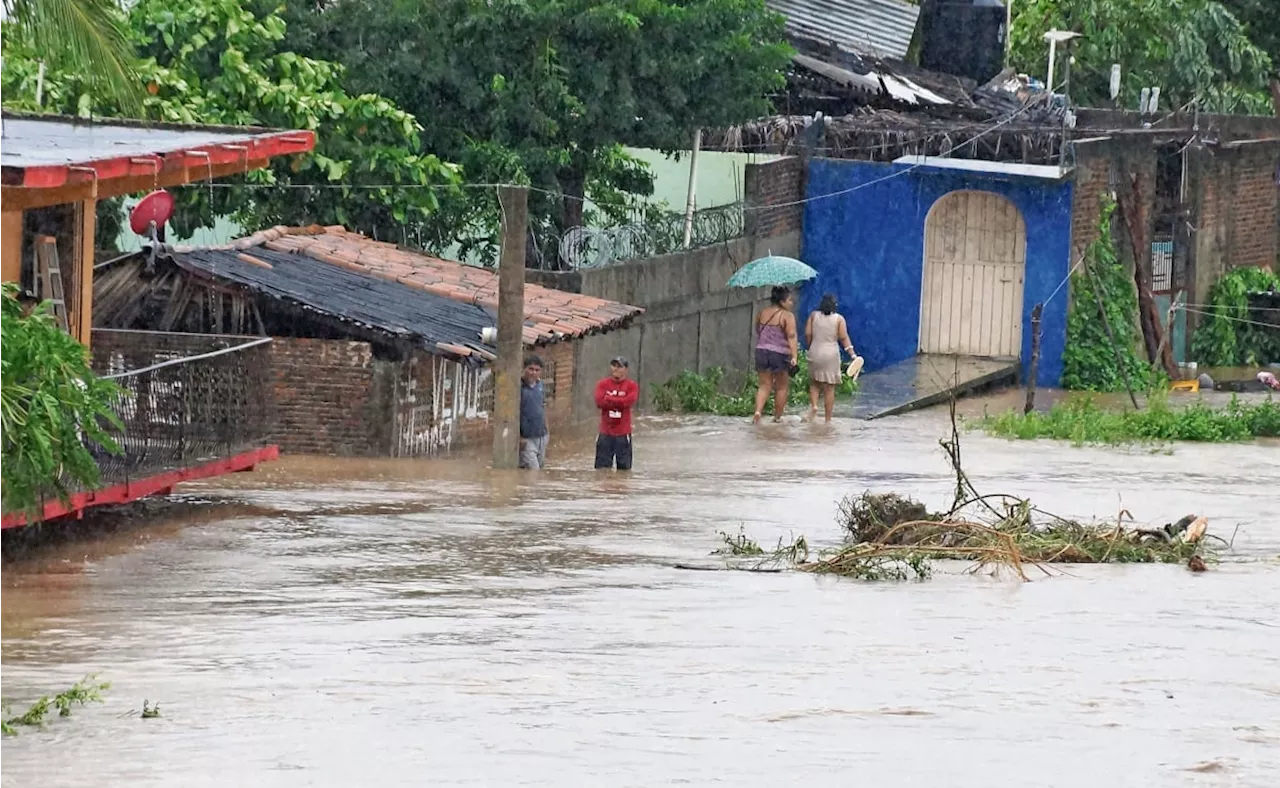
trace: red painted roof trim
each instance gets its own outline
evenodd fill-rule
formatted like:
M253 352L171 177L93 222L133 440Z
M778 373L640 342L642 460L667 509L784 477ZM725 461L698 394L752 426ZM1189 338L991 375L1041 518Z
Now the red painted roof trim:
M255 168L250 164L274 157L308 152L314 149L316 136L314 131L296 130L251 134L231 142L201 145L170 152L145 156L126 156L95 160L69 165L52 165L21 168L23 175L21 186L31 188L55 188L70 184L94 181L103 182L115 179L195 169L197 178L199 168L244 162L246 172Z
M47 520L70 515L81 516L84 510L94 506L129 503L151 495L168 492L178 483L238 472L251 471L260 463L279 459L278 445L270 445L231 457L188 468L179 469L96 490L74 494L66 503L56 499L46 503L38 521ZM0 528L6 529L27 525L27 519L23 513L6 513L0 521Z

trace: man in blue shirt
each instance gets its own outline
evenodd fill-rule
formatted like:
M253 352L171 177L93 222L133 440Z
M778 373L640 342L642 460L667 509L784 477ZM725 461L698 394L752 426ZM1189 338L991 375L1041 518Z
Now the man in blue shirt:
M532 355L525 359L521 383L520 414L519 467L525 469L540 469L545 466L547 446L549 439L545 407L545 395L541 380L543 369L543 363L539 357Z

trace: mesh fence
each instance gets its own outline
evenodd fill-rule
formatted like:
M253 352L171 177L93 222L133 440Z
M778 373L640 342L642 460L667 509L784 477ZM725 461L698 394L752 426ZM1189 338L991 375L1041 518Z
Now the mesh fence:
M97 446L91 449L99 463L103 487L229 457L266 445L270 434L272 401L266 354L270 338L255 340L193 356L165 358L173 353L145 349L112 351L108 367L130 370L106 375L124 390L114 409L124 425L114 436L123 453L114 456Z
M629 260L673 253L684 249L685 217L683 213L664 211L646 211L624 222L602 227L574 227L558 235L548 230L541 240L540 267L556 270L576 270L602 267ZM688 248L699 248L726 242L743 235L745 227L743 204L739 202L693 212Z

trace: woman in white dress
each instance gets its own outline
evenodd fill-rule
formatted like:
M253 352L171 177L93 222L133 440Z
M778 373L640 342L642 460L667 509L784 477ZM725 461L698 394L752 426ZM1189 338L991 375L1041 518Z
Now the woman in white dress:
M848 333L845 318L836 312L837 304L835 296L828 293L822 297L818 310L810 314L806 324L805 335L808 348L809 386L811 408L808 419L816 419L819 391L823 396L825 421L830 422L832 417L836 388L841 382L841 347L852 358L856 355Z

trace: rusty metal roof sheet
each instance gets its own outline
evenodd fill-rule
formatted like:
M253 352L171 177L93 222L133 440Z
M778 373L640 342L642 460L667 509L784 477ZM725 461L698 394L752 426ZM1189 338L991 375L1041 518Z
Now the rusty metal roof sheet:
M367 273L332 265L304 256L254 248L252 255L233 248L177 249L168 254L174 263L185 270L250 289L324 315L364 327L419 346L428 351L462 357L478 364L493 358L497 349L480 341L483 328L496 326L496 317L491 310L428 293Z
M432 257L424 253L403 249L336 226L285 227L281 225L233 242L225 248L242 252L258 248L303 256L349 270L391 281L458 302L495 309L497 305L498 276L496 271ZM643 312L642 308L585 295L556 290L526 283L524 298L526 322L523 339L526 345L544 344L619 327Z
M901 58L905 57L915 31L920 8L898 0L766 0L769 7L787 17L787 29L796 34L825 41L831 41L853 51L874 55Z

